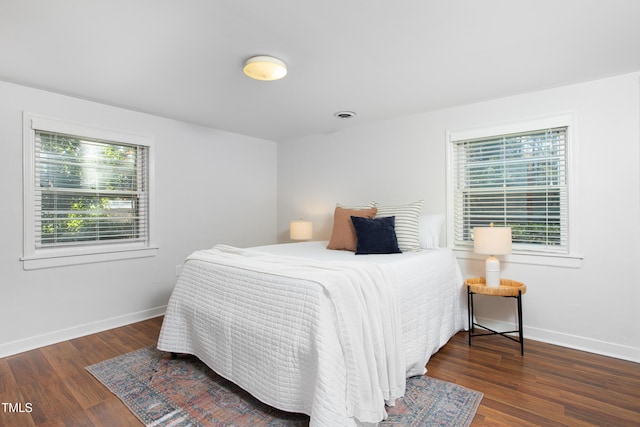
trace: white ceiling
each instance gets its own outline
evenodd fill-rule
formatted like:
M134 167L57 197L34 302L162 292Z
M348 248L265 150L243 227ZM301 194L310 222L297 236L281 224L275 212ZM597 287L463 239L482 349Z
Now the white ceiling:
M331 132L354 125L636 71L640 70L640 0L193 0L0 0L0 79L11 82L223 130L279 141L305 135ZM288 63L289 75L278 82L253 81L242 74L242 65L248 57L261 54L273 55ZM356 111L357 117L339 120L332 115L342 110Z

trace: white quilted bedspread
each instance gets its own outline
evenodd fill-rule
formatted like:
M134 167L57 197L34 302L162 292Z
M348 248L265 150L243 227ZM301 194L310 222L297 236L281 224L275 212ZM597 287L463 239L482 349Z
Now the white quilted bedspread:
M194 354L219 374L241 386L257 398L279 409L310 414L312 426L325 426L375 424L386 417L385 406L403 395L406 377L423 373L428 358L465 324L461 274L450 251L429 251L429 256L397 257L403 262L349 262L337 260L323 261L280 255L219 245L210 250L198 251L189 257L169 302L158 344L159 350Z

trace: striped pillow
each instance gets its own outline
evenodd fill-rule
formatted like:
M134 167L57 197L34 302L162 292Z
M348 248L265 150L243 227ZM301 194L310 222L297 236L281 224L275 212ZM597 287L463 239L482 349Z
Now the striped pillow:
M420 221L420 217L424 200L420 200L409 204L401 206L381 206L377 205L377 211L376 218L383 217L395 216L395 229L399 247L402 252L415 251L420 250L420 234L419 229Z

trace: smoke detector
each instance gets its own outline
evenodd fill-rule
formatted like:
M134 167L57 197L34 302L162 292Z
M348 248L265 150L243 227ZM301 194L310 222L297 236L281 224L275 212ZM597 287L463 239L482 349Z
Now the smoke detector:
M355 112L349 111L340 111L335 113L334 112L334 116L341 119L348 119L353 117L357 114Z

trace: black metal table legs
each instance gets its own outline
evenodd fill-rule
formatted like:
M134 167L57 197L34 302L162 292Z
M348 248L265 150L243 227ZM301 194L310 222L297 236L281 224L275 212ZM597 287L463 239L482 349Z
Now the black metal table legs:
M476 293L472 292L467 287L468 293L468 317L469 339L469 346L471 346L473 337L493 335L501 335L520 344L521 350L521 355L524 355L523 321L522 314L522 292L518 290L518 295L514 296L501 296L505 298L515 298L517 301L517 313L518 329L509 331L505 331L499 332L475 322L473 295ZM475 327L478 327L490 332L475 333ZM512 334L517 333L519 338L517 339L507 334Z

